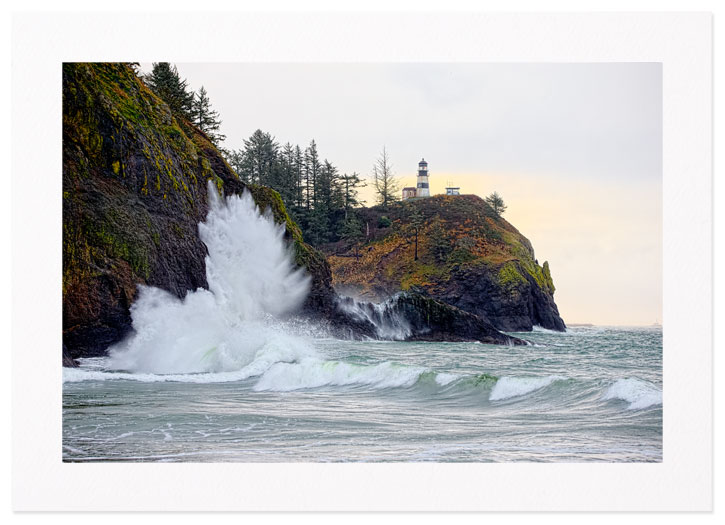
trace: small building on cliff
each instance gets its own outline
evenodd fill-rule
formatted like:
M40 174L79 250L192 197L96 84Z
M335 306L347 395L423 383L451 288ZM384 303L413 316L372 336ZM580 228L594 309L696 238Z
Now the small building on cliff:
M407 199L416 197L416 188L414 187L404 187L402 190L402 200L407 200Z

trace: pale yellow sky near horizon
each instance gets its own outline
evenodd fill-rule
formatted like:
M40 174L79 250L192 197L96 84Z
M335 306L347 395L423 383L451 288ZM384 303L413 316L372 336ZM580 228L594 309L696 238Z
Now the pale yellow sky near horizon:
M508 207L503 217L531 241L540 264L548 260L556 288L555 301L565 323L589 323L599 325L649 325L662 320L662 211L661 186L643 181L629 181L625 188L620 181L599 181L593 184L589 179L572 180L553 175L536 175L513 173L437 173L431 168L431 194L444 194L447 183L461 187L461 194L474 194L484 197L497 190ZM415 171L397 177L402 186L415 186ZM374 203L374 192L368 179L368 186L360 192L370 206Z

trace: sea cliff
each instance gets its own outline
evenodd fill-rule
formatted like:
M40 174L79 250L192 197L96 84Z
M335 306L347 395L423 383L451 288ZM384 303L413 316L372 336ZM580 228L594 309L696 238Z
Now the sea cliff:
M370 300L381 300L400 291L415 291L486 319L500 331L530 331L534 325L558 331L566 330L554 299L555 288L548 262L539 264L530 241L477 195L437 195L429 198L412 199L383 208L379 206L360 210L360 215L365 225L367 236L361 246L351 246L340 243L326 247L333 274L333 285L339 292Z

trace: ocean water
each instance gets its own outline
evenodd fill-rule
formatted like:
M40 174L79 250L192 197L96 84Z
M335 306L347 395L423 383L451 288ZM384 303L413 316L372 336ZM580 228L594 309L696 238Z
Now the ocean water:
M517 335L533 343L529 346L498 346L473 343L429 343L386 341L341 341L306 332L299 327L284 326L289 338L260 343L252 359L243 368L205 372L165 373L119 371L113 357L85 359L79 369L63 369L63 459L67 461L318 462L584 462L662 462L662 328L573 327L564 334L542 330Z
M564 333L541 330L519 335L532 343L527 346L498 346L469 343L419 343L396 341L351 341L331 339L322 329L290 318L309 292L310 278L294 265L284 238L284 228L258 210L249 194L221 198L209 183L210 213L199 227L200 238L207 246L206 270L209 289L193 290L181 300L162 290L141 286L131 310L133 329L128 338L109 348L107 357L81 360L80 369L63 369L63 459L69 461L321 462L506 461L662 461L662 333L660 328L575 327ZM402 339L407 332L404 319L373 319L382 338Z

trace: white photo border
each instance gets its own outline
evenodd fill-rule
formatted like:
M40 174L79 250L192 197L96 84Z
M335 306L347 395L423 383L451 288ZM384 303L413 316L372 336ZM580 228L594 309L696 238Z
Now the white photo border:
M301 14L187 13L24 14L14 15L12 58L12 162L13 278L12 385L13 505L16 510L186 510L367 511L578 510L712 510L712 15L705 13L491 14L471 13L313 13ZM663 365L664 405L663 462L658 464L524 463L465 464L435 463L356 464L262 463L206 464L62 463L61 304L61 141L61 64L65 61L160 61L182 62L659 62L663 68Z

